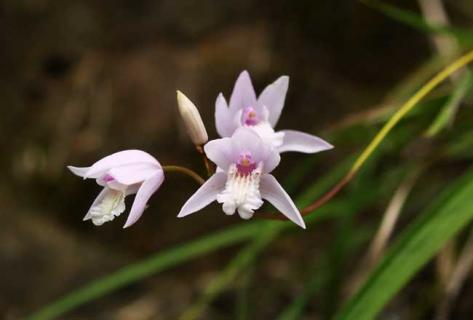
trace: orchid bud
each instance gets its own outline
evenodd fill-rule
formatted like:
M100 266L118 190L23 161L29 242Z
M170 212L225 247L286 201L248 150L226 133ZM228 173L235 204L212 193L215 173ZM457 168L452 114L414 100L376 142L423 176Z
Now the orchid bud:
M199 112L197 108L183 93L178 90L177 93L177 97L178 107L180 114L183 119L187 131L193 143L197 146L201 146L208 141L208 135Z

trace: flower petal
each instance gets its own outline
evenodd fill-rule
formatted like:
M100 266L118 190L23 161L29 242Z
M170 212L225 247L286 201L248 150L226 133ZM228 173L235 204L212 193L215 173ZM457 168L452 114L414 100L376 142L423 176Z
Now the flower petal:
M238 119L235 119L235 110L230 110L225 99L221 92L216 100L216 104L215 117L217 133L222 137L227 137L231 136L238 126Z
M269 173L273 171L279 164L281 159L279 152L277 152L277 150L273 148L272 147L269 151L267 156L264 162L263 173Z
M90 213L92 208L102 201L106 194L108 189L107 187L104 187L101 191L97 196L90 207L86 215L84 216L83 221L91 219L91 217Z
M119 183L125 185L130 185L141 182L147 179L152 176L158 171L163 171L154 165L145 164L141 163L142 164L134 164L111 168L108 173L111 177Z
M234 111L236 110L245 108L251 106L257 106L257 101L256 96L250 77L247 71L245 69L239 76L235 84L230 100L230 109Z
M262 139L257 132L249 127L242 127L237 129L231 138L234 151L237 155L241 152L250 152L252 155L254 161L258 162L262 161L266 158L270 148L268 144L264 143Z
M180 211L177 217L181 218L200 210L211 203L211 202L215 201L218 193L224 188L227 177L225 172L217 172L208 179L187 201L183 206Z
M288 88L289 80L289 76L281 76L274 82L266 87L263 91L258 98L258 104L266 107L269 111L269 116L268 120L273 127L275 127L284 106L285 99Z
M68 169L74 174L81 177L85 177L83 178L85 179L86 172L91 168L89 167L81 167L67 166Z
M327 142L313 135L297 131L291 130L281 130L284 134L284 138L283 143L278 149L279 152L295 151L305 153L315 153L331 149L334 147Z
M205 155L220 168L226 171L230 165L230 164L234 162L236 156L233 150L231 142L231 138L223 138L210 141L204 146Z
M299 211L296 207L292 200L286 192L274 177L274 176L268 174L261 176L260 185L260 192L263 199L265 199L273 205L277 209L289 219L301 227L305 229L306 228L305 223Z
M131 164L140 163L145 163L161 167L157 160L146 152L139 150L124 150L105 157L93 164L87 172L85 176L87 178L97 178L105 172L113 167L117 167Z
M136 195L129 215L127 220L124 226L126 228L134 224L141 216L146 207L147 202L151 196L161 185L164 180L164 174L162 170L160 170L143 182Z
M256 131L252 128L242 127L237 130L231 138L233 147L233 152L238 156L242 152L250 152L253 158L256 163L263 162L264 164L263 169L263 173L267 173L272 171L279 164L280 160L280 155L276 150L272 148L270 144L264 142L264 141Z

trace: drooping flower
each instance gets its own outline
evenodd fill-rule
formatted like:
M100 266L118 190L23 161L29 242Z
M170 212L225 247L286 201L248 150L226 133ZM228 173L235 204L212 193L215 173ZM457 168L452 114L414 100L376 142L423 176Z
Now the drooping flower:
M200 210L215 200L222 205L223 211L228 215L232 215L237 211L242 219L248 219L252 217L255 211L261 207L264 198L288 218L301 227L305 228L304 220L292 200L270 172L274 170L280 161L280 155L276 150L262 140L259 135L249 128L239 128L232 136L210 141L203 147L208 158L217 165L217 170L186 202L177 217L183 217Z
M292 130L284 130L275 132L274 127L275 127L283 109L289 81L289 76L282 76L274 82L266 87L257 99L248 71L243 71L239 76L236 82L228 105L222 93L220 93L216 101L216 107L215 118L217 131L221 137L230 137L237 128L242 127L247 127L251 128L258 133L263 140L271 145L281 152L293 151L307 153L315 153L333 148L333 146L320 138L306 133Z
M94 224L99 226L106 222L111 221L125 211L125 197L132 194L136 194L130 213L124 226L125 229L135 223L141 216L151 195L159 188L164 179L164 175L163 170L159 162L153 157L147 153L139 150L127 150L112 154L98 161L89 167L79 167L67 166L73 173L85 179L89 178L96 179L97 184L103 186L103 189L96 198L84 218L85 221L91 219Z

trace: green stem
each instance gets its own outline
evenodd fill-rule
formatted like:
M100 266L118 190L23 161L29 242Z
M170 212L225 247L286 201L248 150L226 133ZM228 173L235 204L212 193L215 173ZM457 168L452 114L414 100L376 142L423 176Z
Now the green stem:
M192 178L201 185L206 181L198 174L192 170L186 167L174 165L166 165L168 166L163 166L163 170L166 172L176 172L184 174L191 177Z

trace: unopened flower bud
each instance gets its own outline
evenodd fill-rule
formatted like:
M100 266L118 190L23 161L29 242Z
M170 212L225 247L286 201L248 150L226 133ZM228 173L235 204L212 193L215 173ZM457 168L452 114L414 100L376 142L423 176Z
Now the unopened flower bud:
M178 90L177 93L177 97L178 107L180 114L183 119L186 129L192 141L196 146L200 146L204 144L208 141L208 135L199 112L197 108L183 93Z

